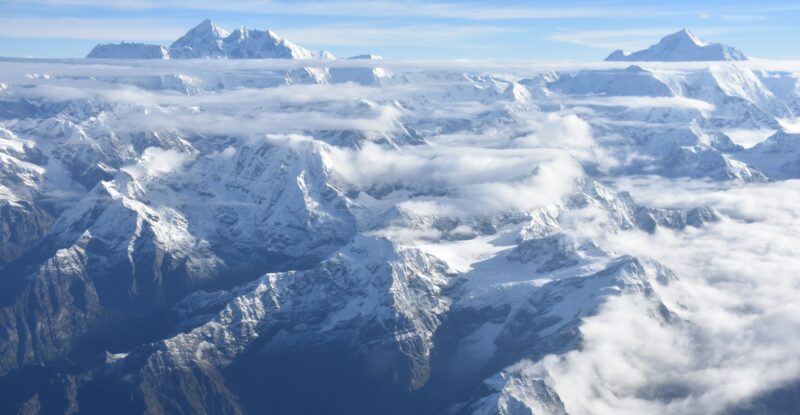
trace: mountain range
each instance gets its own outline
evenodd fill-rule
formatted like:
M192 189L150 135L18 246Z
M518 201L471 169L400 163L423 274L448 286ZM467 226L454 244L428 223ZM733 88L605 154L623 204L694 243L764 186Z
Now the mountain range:
M269 30L258 30L239 27L230 34L207 18L174 42L167 48L162 46L138 43L99 44L85 57L92 58L141 59L336 59L330 52L313 52L286 40ZM749 59L742 52L728 45L704 42L686 28L666 36L657 43L644 50L628 53L621 50L613 51L605 61L739 61Z
M760 68L736 62L743 54L724 46L704 43L686 31L671 35L647 51L609 56L640 61L715 60L699 64L609 63L554 68L507 64L392 62L371 54L336 60L285 41L272 32L240 28L229 34L207 20L167 47L140 44L98 45L88 57L108 60L5 60L0 90L0 414L196 414L329 413L443 414L790 413L800 374L795 371L796 271L796 179L800 179L800 69L772 64ZM233 64L226 59L265 59Z
M206 19L174 42L167 48L162 46L136 43L104 44L97 45L86 57L91 58L144 59L150 58L161 59L196 59L200 58L211 59L309 59L313 58L332 59L332 55L326 52L311 52L280 37L270 30L259 30L240 27L230 33L219 27L210 20Z

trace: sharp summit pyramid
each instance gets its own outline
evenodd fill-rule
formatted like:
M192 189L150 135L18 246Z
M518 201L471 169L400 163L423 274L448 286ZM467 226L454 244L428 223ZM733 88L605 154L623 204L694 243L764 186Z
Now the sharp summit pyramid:
M675 33L663 37L658 43L651 46L646 49L631 53L626 53L621 50L616 50L607 57L605 61L728 61L737 61L748 60L747 56L739 50L725 44L704 42L687 29L683 29Z

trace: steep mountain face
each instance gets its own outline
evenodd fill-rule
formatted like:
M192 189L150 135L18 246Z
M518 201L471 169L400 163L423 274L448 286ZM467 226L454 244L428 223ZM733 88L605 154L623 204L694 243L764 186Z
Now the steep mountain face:
M231 397L260 389L273 390L268 408L279 411L289 408L300 411L326 407L325 399L337 408L364 391L352 385L369 388L367 381L373 382L374 393L389 394L394 388L400 391L420 388L429 376L428 356L432 347L432 337L449 305L449 300L442 295L449 282L447 265L439 260L412 248L399 248L384 240L358 236L353 242L309 271L270 274L229 294L228 304L201 326L138 352L131 352L137 357L124 359L123 377L130 370L137 369L136 378L148 411L169 413L189 412L197 400L220 399L222 405L233 411L265 409L263 399L240 401ZM314 373L286 373L284 393L275 393L277 379L264 379L245 385L237 378L254 376L263 370L272 371L279 365L288 369L306 359L317 362L315 353L326 353L352 363L350 371L371 379L351 379L352 384L326 390L315 390L315 382L308 383L306 391L288 388ZM179 387L181 378L212 386L215 391L211 396L191 385ZM128 361L141 361L142 353L149 354L142 368L129 367ZM344 370L342 363L328 362L329 367L320 370ZM310 394L317 396L318 402L297 402ZM278 356L288 361L277 362ZM335 396L338 391L348 396ZM166 387L173 392L164 394Z
M6 199L0 205L0 215L3 219L0 234L0 240L2 244L2 252L0 252L0 268L4 266L26 252L28 248L42 237L53 221L52 216L47 212L26 201L13 201Z
M207 20L172 45L171 57L215 59L160 62L4 62L0 104L0 413L151 413L155 414L334 413L593 413L570 381L592 377L558 366L587 353L597 367L619 350L597 346L596 323L639 318L680 338L643 336L641 351L677 347L708 338L703 325L732 308L753 313L759 304L740 305L738 292L721 292L737 282L706 268L730 261L707 239L690 246L698 252L673 252L684 238L713 237L733 228L746 239L761 241L746 226L758 226L759 211L705 206L734 196L716 194L669 199L685 189L733 189L740 192L798 176L797 134L776 130L792 123L800 95L786 72L760 71L734 64L665 69L656 65L541 72L510 68L502 74L388 63L370 55L329 62L254 61L235 69L215 58L301 58L314 56L266 31L240 29L229 35ZM673 395L689 401L695 395L653 370L631 388L603 389L603 399L644 400L653 409ZM748 149L732 140L737 130L773 131ZM690 293L723 303L709 315L694 314L703 307ZM701 354L692 374L720 361ZM714 279L709 287L691 271L697 267ZM716 396L721 407L734 407L742 401ZM615 340L637 331L623 326Z
M170 304L195 289L231 285L269 270L314 263L347 242L353 235L355 226L340 197L328 184L319 155L308 149L264 145L243 148L229 157L212 155L193 163L198 172L174 176L165 183L163 164L182 153L148 146L137 164L123 167L107 181L100 180L84 197L62 212L52 226L47 222L35 230L46 233L38 245L24 251L28 254L3 271L8 287L17 287L24 278L42 279L42 284L51 284L50 278L80 279L80 283L88 286L103 312L87 316L82 324L95 325L117 313L127 314L127 318L149 314L152 309ZM50 340L24 335L28 328L18 325L30 302L28 288L8 290L9 312L17 318L9 320L9 346L20 338L20 346L7 349L4 372L28 363L27 359L48 360ZM30 321L52 333L70 333L58 315L72 314L70 302L66 298L85 298L86 294L66 283L48 289L54 303ZM59 342L58 353L67 353L80 342L88 327ZM20 359L17 350L23 347L28 342L27 348L45 350ZM196 152L188 141L178 141L177 145L185 151ZM190 192L196 199L191 205L180 203ZM219 204L232 197L240 200L238 204ZM169 145L169 137L158 137L161 145ZM16 244L17 251L26 248L25 244ZM100 328L96 335L112 332ZM285 186L293 180L296 186Z
M222 47L226 57L234 59L261 59L265 58L276 59L308 59L316 56L310 52L279 37L274 33L270 31L249 30L243 27L235 30L227 37L222 40Z
M737 158L749 164L756 166L769 177L776 180L800 178L800 134L792 134L784 132L778 132L763 141L738 155Z
M728 45L716 43L708 43L701 40L688 30L682 30L664 37L657 43L643 50L631 53L626 53L621 50L616 50L607 57L605 61L726 61L741 61L749 59L742 52Z
M218 27L211 20L206 19L170 45L169 50L172 57L177 58L221 58L225 57L225 53L223 49L223 40L230 35L224 30Z
M24 253L37 241L42 237L53 221L52 215L47 211L36 204L35 199L41 196L45 180L45 170L39 165L43 160L43 156L32 142L21 140L11 132L5 129L0 129L3 138L0 138L0 191L0 243L0 269Z

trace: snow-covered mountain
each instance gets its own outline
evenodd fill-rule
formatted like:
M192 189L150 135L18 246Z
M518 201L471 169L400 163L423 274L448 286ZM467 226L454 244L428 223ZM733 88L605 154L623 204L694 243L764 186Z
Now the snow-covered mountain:
M783 179L800 178L800 134L795 133L793 134L780 131L743 152L737 157L741 160L756 167L769 177L775 179Z
M206 19L183 35L170 45L169 49L171 54L175 58L225 58L225 53L223 46L224 39L228 37L229 33L219 27L210 20Z
M621 50L614 51L607 57L605 61L724 61L740 61L749 59L742 52L728 45L717 43L706 43L685 28L675 33L666 36L657 43L643 50L627 53Z
M167 63L146 60L66 61L7 60L0 81L0 390L0 413L459 413L495 414L718 413L738 408L800 378L794 371L795 342L770 323L794 333L796 212L798 167L797 68L719 63L680 65L639 64L538 70L528 65L399 62L368 55L336 60L307 60L315 55L268 32L239 29L229 34L207 20L171 45ZM224 58L293 58L232 63ZM719 378L748 380L730 386Z
M248 29L242 26L229 33L210 20L206 19L179 38L167 48L157 45L150 45L137 43L103 44L98 45L88 54L86 58L149 59L309 59L315 58L336 59L329 52L311 52L280 37L270 30Z
M173 58L217 58L240 59L308 59L320 56L281 38L272 31L249 29L242 27L238 28L229 34L209 20L205 20L178 39L169 47L170 53Z
M334 67L329 70L330 83L338 83L353 82L358 84L367 85L378 83L379 84L384 84L392 81L393 75L392 71L386 68L371 66L373 67ZM348 58L348 60L357 60L380 61L382 58L376 55L360 55Z
M137 43L129 43L124 42L117 44L98 44L92 49L86 57L95 59L99 58L108 59L169 59L170 55L168 50L162 46L149 44Z

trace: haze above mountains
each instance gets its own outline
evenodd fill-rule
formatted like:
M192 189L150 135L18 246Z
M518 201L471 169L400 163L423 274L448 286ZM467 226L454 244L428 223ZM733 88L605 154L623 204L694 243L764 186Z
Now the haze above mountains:
M335 59L333 55L327 52L313 52L285 40L270 30L259 30L240 27L230 33L219 27L210 20L206 19L167 47L156 45L137 43L103 44L98 45L88 54L86 58L147 59L297 59ZM640 51L629 53L618 50L611 53L605 60L609 61L739 61L748 59L743 53L732 47L722 44L704 42L685 28L675 33L666 36L658 43Z
M334 57L326 52L312 52L281 38L272 31L251 29L240 27L229 33L215 24L210 20L206 19L174 42L167 48L162 46L136 43L106 44L97 46L88 54L87 58L150 59L202 59L304 59L319 58L326 59Z

